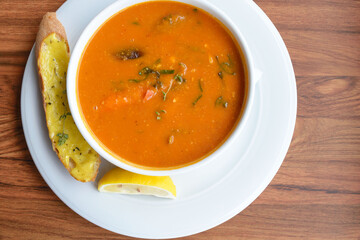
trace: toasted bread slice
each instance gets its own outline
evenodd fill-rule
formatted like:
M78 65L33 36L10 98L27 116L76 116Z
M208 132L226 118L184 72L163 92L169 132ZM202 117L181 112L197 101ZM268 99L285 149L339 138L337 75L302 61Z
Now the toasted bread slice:
M40 84L49 135L54 150L63 164L72 176L76 179L83 182L94 181L96 177L100 163L100 157L90 146L85 140L77 128L71 115L68 104L66 90L66 74L70 55L69 48L64 27L61 24L56 17L56 13L47 13L42 20L36 41L36 53L39 77Z

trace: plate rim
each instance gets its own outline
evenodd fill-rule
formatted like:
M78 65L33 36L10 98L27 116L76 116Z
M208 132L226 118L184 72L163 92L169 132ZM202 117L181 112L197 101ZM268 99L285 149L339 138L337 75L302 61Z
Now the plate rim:
M110 226L97 218L90 216L85 212L80 210L75 206L61 192L50 180L50 179L38 161L37 155L31 142L29 130L27 127L25 108L24 110L26 92L24 89L24 79L27 77L30 67L34 67L29 64L30 58L34 56L34 46L29 55L24 72L22 85L21 88L21 98L20 103L22 124L25 138L28 148L33 160L41 175L47 184L55 194L56 196L60 198L65 205L87 220L103 228L116 233L128 236L152 239L160 239L182 237L191 235L208 230L221 224L238 214L252 203L267 187L278 171L288 151L295 128L297 108L297 92L295 75L288 50L280 34L271 21L258 5L252 1L248 1L248 4L257 12L274 36L279 47L282 52L282 56L288 65L286 68L291 78L289 81L290 85L294 92L291 96L293 103L293 108L290 110L294 113L289 116L288 120L289 125L288 126L286 138L284 138L281 149L278 153L278 156L271 171L268 171L268 175L252 194L247 199L246 203L242 202L238 204L238 206L231 211L204 227L204 225L197 231L174 236L158 237L160 236L151 237L137 233L132 234L122 233L113 230L110 228L116 228L116 226ZM67 1L62 6L66 4L70 4L71 1Z

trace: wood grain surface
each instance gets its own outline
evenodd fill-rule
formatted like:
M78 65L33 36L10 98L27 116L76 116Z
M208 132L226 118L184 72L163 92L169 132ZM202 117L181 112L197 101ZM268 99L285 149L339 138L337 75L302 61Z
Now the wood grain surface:
M290 149L280 170L267 189L245 210L227 222L213 229L182 239L208 240L229 239L360 239L360 0L257 0L256 2L268 15L280 32L290 52L296 75L298 91L298 112L295 132ZM25 64L35 38L42 15L48 11L54 11L65 1L45 0L0 0L0 196L0 239L132 239L105 230L83 219L66 206L50 189L41 177L32 160L25 141L21 123L20 106L20 91Z

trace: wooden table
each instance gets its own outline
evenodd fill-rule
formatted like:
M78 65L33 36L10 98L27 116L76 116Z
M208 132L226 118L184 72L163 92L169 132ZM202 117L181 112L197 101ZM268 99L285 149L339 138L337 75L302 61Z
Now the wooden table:
M360 239L360 1L340 0L313 1L309 0L257 0L258 4L268 15L279 30L290 52L296 75L298 91L298 112L295 132L290 149L280 170L269 186L255 202L231 220L213 229L184 239L348 239ZM132 239L105 230L80 217L65 205L50 189L41 177L32 160L25 141L21 124L20 105L20 91L25 64L36 35L41 17L46 11L54 11L65 1L45 0L0 0L0 198L0 239Z

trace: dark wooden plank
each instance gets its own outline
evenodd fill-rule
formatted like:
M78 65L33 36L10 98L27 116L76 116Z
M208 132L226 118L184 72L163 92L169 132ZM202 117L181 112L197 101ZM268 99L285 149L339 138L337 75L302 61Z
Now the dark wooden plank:
M354 121L354 125L360 121L360 77L348 76L319 76L309 77L297 76L298 100L298 117L309 118L326 118L347 120L351 119Z
M272 21L273 21L283 37L292 58L296 74L302 76L306 75L317 76L360 76L360 13L360 1L314 1L310 0L298 1L294 0L286 1L282 0L272 1L265 1L261 0L256 2L259 6L263 8Z

